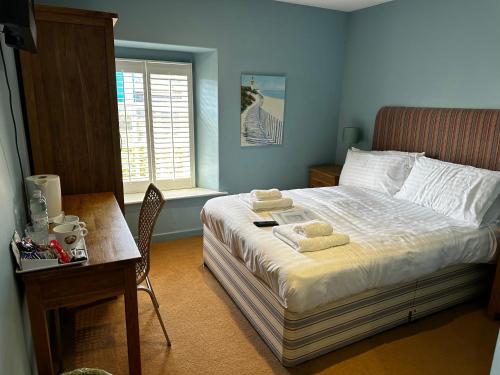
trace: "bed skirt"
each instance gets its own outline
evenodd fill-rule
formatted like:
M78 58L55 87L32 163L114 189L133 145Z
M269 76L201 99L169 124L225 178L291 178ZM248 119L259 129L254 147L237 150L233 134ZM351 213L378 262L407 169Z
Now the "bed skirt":
M488 293L494 268L490 265L461 265L447 268L415 281L365 292L304 313L297 314L286 309L274 292L248 270L240 260L232 256L227 246L217 239L205 225L203 243L204 263L212 272L255 329L284 366L290 367L394 327Z

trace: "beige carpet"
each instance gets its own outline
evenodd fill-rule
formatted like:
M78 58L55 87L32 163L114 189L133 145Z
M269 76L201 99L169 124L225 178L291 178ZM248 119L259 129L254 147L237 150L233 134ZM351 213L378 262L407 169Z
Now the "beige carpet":
M202 264L202 240L197 237L153 245L151 278L173 346L168 349L148 295L141 292L139 298L142 361L144 374L360 374L488 374L499 326L485 316L484 303L469 303L395 329L377 335L291 369L283 368L209 271ZM124 324L123 299L118 299L97 306L76 309L67 314L64 323L65 347L65 368L90 367L102 368L114 374L127 374L127 357Z

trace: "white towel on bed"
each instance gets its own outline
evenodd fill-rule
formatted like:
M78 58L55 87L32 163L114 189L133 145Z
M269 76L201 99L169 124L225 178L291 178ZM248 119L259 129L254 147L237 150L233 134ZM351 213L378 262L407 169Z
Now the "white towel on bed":
M293 200L290 198L285 198L259 201L251 198L249 194L240 194L240 198L248 207L254 211L266 211L278 209L290 209L293 205Z
M273 227L273 234L278 238L290 246L295 250L299 252L309 252L322 250L337 246L340 246L349 243L350 239L347 234L334 233L330 235L311 238L308 238L295 232L294 229L295 224L287 224Z
M330 236L333 232L333 228L330 223L324 221L318 220L312 220L304 222L295 224L293 229L297 233L303 236L310 238L318 237L323 236Z
M265 190L259 190L255 189L250 192L250 195L252 199L260 201L281 199L282 198L282 194L281 193L278 189L274 188L273 189Z

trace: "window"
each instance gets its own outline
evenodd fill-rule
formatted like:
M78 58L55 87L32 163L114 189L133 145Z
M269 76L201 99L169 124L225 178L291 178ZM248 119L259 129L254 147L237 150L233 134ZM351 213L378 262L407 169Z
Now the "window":
M136 193L145 191L150 182L154 182L160 189L166 190L171 189L190 188L195 186L194 167L193 105L192 84L192 64L182 63L130 60L116 59L117 96L120 133L122 170L125 193Z

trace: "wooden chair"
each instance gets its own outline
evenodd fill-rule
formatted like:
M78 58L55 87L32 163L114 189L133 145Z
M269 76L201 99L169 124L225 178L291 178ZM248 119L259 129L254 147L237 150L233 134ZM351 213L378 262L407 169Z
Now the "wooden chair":
M154 292L148 275L150 268L150 245L153 232L158 216L165 203L162 193L152 182L148 188L142 203L139 217L138 232L138 248L141 254L141 260L136 263L136 273L137 287L138 291L143 291L148 293L151 299L157 316L168 344L168 346L172 346L159 310L159 304Z

